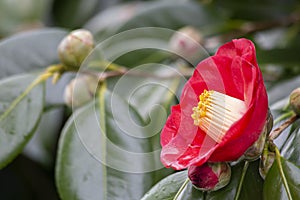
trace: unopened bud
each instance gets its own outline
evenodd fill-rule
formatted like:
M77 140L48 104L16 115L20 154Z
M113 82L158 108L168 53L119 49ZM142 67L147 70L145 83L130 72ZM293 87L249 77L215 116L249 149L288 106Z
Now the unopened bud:
M78 77L77 77L70 82L65 89L64 94L64 99L66 104L70 107L79 107L87 103L93 99L97 89L98 83L98 79L95 77L86 75L82 75Z
M273 127L273 123L274 119L272 114L271 113L269 109L269 111L267 121L266 128L267 126L267 135L270 133Z
M273 126L273 117L271 113L269 111L267 119L262 132L260 135L260 136L256 142L250 147L248 148L244 154L244 159L247 160L252 161L258 159L260 155L261 155L264 148L265 143L266 141L266 137L267 135L271 130Z
M259 172L262 178L265 179L265 178L271 167L272 166L275 159L275 154L274 152L266 151L266 152L262 154L259 166Z
M290 95L290 103L291 107L296 114L299 115L300 115L300 88L296 88L298 89L293 90L291 94Z
M200 32L196 29L192 27L188 26L178 30L171 38L169 43L171 51L172 51L180 56L181 56L187 60L192 62L198 57L199 59L199 55L202 48L201 45L203 42L203 38Z
M206 163L200 166L190 166L188 169L188 176L194 187L202 191L215 191L224 187L229 183L231 176L231 170L230 166L226 163L222 162L218 163Z
M244 154L244 159L246 160L253 161L257 159L258 159L261 154L262 153L265 142L266 136L266 127L264 127L264 132L262 133L261 134L257 141L250 147L247 150Z
M94 46L94 42L92 34L89 31L81 29L79 29L73 31L62 40L58 47L58 52L61 63L69 67L72 67L77 68L81 65L83 61L92 50Z

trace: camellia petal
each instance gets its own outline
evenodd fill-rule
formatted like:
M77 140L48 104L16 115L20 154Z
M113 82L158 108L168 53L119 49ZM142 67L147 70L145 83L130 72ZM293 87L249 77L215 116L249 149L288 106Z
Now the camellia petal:
M232 161L237 159L259 138L266 120L268 109L268 100L261 73L256 60L255 52L255 48L252 42L246 39L237 39L220 47L216 54L199 63L194 72L193 76L187 81L182 92L180 103L172 108L171 114L168 118L166 124L161 133L161 143L162 147L161 158L162 163L167 167L171 167L178 170L194 165L199 166L207 161L214 162Z
M231 42L227 43L220 47L216 53L216 55L229 57L232 58L236 57L240 57L244 60L248 61L249 62L253 65L258 66L257 63L255 49L254 44L249 40L242 38L240 39L236 39Z

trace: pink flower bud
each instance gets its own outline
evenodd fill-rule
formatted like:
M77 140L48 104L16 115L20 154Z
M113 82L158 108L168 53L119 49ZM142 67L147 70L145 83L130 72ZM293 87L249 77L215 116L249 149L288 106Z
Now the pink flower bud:
M188 176L194 187L202 191L215 191L226 186L229 183L231 175L231 170L230 166L226 163L225 162L222 162L218 163L206 163L200 166L190 166L188 169Z
M201 47L201 43L203 42L203 38L200 32L196 29L192 27L188 26L183 28L182 28L175 33L171 38L169 43L171 51L172 51L180 56L181 56L189 61L192 61L198 58L199 58L199 52L202 48Z

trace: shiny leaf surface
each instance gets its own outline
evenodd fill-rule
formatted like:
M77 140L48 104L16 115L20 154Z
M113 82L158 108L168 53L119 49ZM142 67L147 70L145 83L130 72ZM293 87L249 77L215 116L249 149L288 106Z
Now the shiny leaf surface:
M22 75L20 76L15 76L7 79L1 80L0 85L1 94L0 95L0 155L0 168L3 168L5 166L21 152L24 146L28 141L31 137L35 130L39 121L43 110L44 102L44 88L43 84L39 84L34 88L12 108L10 112L6 111L11 107L11 104L26 88L35 78L35 75Z

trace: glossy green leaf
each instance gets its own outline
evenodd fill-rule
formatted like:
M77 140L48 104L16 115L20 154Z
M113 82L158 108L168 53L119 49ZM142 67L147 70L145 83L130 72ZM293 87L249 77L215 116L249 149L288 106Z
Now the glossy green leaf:
M170 111L170 106L174 104L177 99L176 94L178 88L181 82L186 82L185 77L181 77L174 64L171 66L156 64L146 64L135 68L130 71L132 73L139 73L152 74L156 76L167 76L171 74L179 75L177 77L169 78L169 79L149 77L125 75L118 79L110 81L110 87L114 94L117 94L132 106L133 106L146 122L146 123L142 131L148 137L151 142L153 152L154 151L160 151L161 147L160 142L160 132L163 127L168 115ZM159 156L155 161L157 165L161 165L162 169L154 172L154 176L157 181L169 174L173 171L163 167L159 158ZM124 111L122 112L125 116L129 109L129 107Z
M234 199L237 191L238 185L240 181L243 165L243 163L240 163L232 167L232 175L230 183L225 187L217 191L211 192L205 194L202 192L194 188L190 182L187 185L180 196L180 199L185 200L213 200ZM176 174L171 175L164 179L152 188L143 198L143 200L173 199L181 185L185 180L187 175L186 172L174 173ZM258 172L258 161L250 163L242 185L241 193L240 194L239 199L251 200L255 199L259 200L262 199L262 186L263 182Z
M100 14L97 18L93 19L87 24L87 28L91 29L99 40L103 40L106 37L123 31L143 27L161 27L176 30L184 26L193 26L201 28L205 33L224 22L224 18L212 8L193 1L177 1L174 4L174 0L165 0L163 1L157 1L129 4L119 7L111 9L110 13ZM111 23L113 27L109 25L105 26L99 22L105 19L105 24L110 24L110 19L112 19ZM118 12L119 17L106 17L116 12ZM179 10L181 12L173 12Z
M95 34L97 40L102 40L104 39L112 36L112 33L117 33L121 26L133 17L135 16L138 11L142 8L145 3L139 2L130 2L128 3L121 4L119 5L113 6L102 11L94 17L89 20L84 26L84 28L89 30L94 34Z
M87 108L83 108L76 111L66 124L59 140L58 154L57 158L56 167L56 183L59 192L62 199L83 199L96 199L98 195L98 197L102 196L101 177L103 177L102 172L102 165L93 158L85 148L81 142L79 137L76 131L76 127L74 122L74 118L80 117L82 115L86 115L86 109L90 109L91 105Z
M133 28L142 27L161 27L173 29L177 29L181 27L189 25L192 26L203 28L206 26L210 26L213 24L215 25L223 21L219 13L207 6L205 6L193 1L179 1L175 3L173 0L167 1L158 1L150 2L146 2L144 8L139 11L136 16L131 19L123 25L120 29L120 31L128 30ZM180 12L173 12L176 10L180 10Z
M296 122L295 126L297 127L296 129L291 131L288 138L281 149L281 153L284 158L292 162L298 166L300 166L300 131L299 124Z
M56 181L59 192L62 199L78 199L83 200L104 199L125 200L140 199L143 194L152 186L153 179L151 171L158 169L153 161L154 157L159 156L159 152L151 152L151 146L141 131L143 123L141 119L133 109L129 110L129 116L124 113L129 105L119 97L108 92L105 92L105 97L100 96L96 104L92 103L76 110L64 128L59 144L58 156L56 166Z
M296 88L300 86L300 77L298 76L296 77L285 81L281 81L278 83L273 87L269 89L268 93L270 108L273 116L275 120L283 114L289 112L290 110L287 106L289 103L289 96L292 91ZM293 155L292 151L298 152L297 147L298 146L293 144L297 144L297 138L295 138L296 132L292 133L291 134L291 129L289 126L287 129L282 132L274 142L275 143L277 147L283 151L283 157L289 158L293 157L295 159L291 160L296 163L300 163L299 162L297 158L297 154ZM274 125L273 129L277 128L284 121L280 121L280 122ZM288 109L284 112L283 109ZM295 125L299 124L296 121Z
M180 188L182 184L183 184L187 177L187 171L183 171L172 174L163 179L159 182L148 192L143 196L142 200L173 200L173 199L177 192Z
M174 34L174 31L168 29L155 27L148 27L144 28L141 28L125 31L119 34L113 35L100 43L97 46L87 60L92 62L85 62L87 67L93 66L94 70L97 66L97 62L95 60L103 59L107 62L111 62L129 68L134 68L144 64L155 63L161 63L166 60L171 58L172 56L169 49L169 41L170 37ZM102 69L108 66L99 62L99 68Z
M27 32L18 34L0 41L0 72L0 79L17 74L33 71L44 69L50 65L55 64L59 62L58 58L57 47L62 38L68 33L64 29L47 28L39 30ZM46 102L49 104L63 104L63 99L62 97L64 88L69 78L64 76L62 78L54 87L52 83L47 83L47 87Z
M55 151L57 138L61 130L63 124L64 118L64 109L60 106L61 107L56 107L48 109L44 111L39 124L34 135L25 147L23 153L32 160L33 160L41 164L47 168L50 168L54 164L53 154Z
M284 200L288 199L287 192L283 184L283 180L280 174L280 172L277 161L275 161L268 174L265 181L263 190L264 198L265 199L280 200ZM281 162L283 173L287 182L290 193L292 198L296 200L296 199L300 199L300 168L292 163L282 158L280 160Z
M282 81L278 83L273 87L269 89L268 93L269 99L269 101L271 105L271 110L274 103L275 105L275 102L279 101L285 98L288 98L290 93L295 89L298 87L300 87L300 78L298 75L297 77L284 81ZM274 109L276 109L275 107Z
M33 70L42 69L52 64L56 64L58 62L57 47L62 38L66 35L65 31L61 29L45 29L18 34L3 40L0 43L0 69L1 71L0 78L2 78L16 74L27 72Z
M3 168L5 166L21 152L24 146L28 141L35 130L40 119L43 110L44 100L44 88L43 84L39 84L34 88L9 112L6 111L10 106L12 102L17 98L36 77L36 75L22 75L20 76L16 76L0 81L0 88L1 92L0 97L0 168Z
M112 84L109 86L112 91L120 96L127 102L135 108L145 120L148 120L151 116L152 111L157 117L158 115L154 113L156 107L156 109L163 109L165 117L168 111L165 110L169 108L170 103L176 94L176 91L180 81L186 81L185 77L181 76L175 67L177 65L170 66L159 64L144 64L146 65L139 66L133 69L128 73L117 79L108 83ZM169 78L155 78L155 76L160 77L167 76L171 74L177 75L177 77ZM149 76L143 77L142 75L138 76L133 76L129 73L136 74L148 74Z

